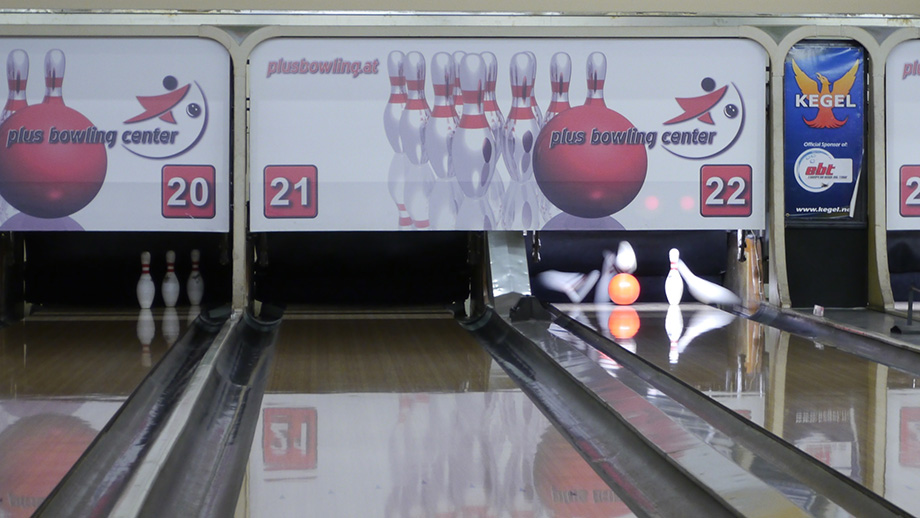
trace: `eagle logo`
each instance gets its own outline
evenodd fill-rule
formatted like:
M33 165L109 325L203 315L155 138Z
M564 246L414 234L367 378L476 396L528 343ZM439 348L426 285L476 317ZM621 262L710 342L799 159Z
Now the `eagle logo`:
M829 78L820 73L815 73L816 81L806 74L793 59L792 64L796 82L805 99L814 99L818 101L811 101L807 106L819 108L815 118L810 120L803 116L803 120L810 128L831 129L842 127L847 121L848 117L841 120L837 119L833 111L834 107L841 107L837 100L847 98L856 78L859 64L858 59L848 72L834 82L832 89Z

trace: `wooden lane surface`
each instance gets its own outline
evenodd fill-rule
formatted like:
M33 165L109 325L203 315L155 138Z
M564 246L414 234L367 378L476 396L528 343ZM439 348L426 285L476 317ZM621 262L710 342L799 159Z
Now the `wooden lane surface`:
M491 358L472 336L448 315L429 315L409 314L403 317L391 315L381 316L340 315L305 319L285 319L281 326L267 388L267 392L312 393L355 392L415 392L480 391L489 390ZM497 388L513 388L510 379Z
M164 312L160 310L153 313L154 336L148 347L141 343L138 332L139 316L137 312L114 314L109 313L59 314L29 318L0 328L0 398L33 397L76 397L86 395L128 396L167 350L169 343L164 332ZM182 310L173 323L181 334L187 327L186 314ZM177 330L170 328L170 336Z

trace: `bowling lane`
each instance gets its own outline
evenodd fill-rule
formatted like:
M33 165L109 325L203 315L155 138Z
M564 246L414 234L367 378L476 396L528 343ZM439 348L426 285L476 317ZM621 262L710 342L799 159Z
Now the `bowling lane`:
M67 312L39 314L0 328L0 496L0 514L7 516L30 516L75 462L187 325L174 311L167 315L160 311L139 318L139 313L86 313Z
M568 314L728 407L909 512L920 515L920 503L916 499L920 478L920 381L916 377L819 343L738 318L711 307L695 305L668 306L649 304L633 308L594 305L562 306ZM618 369L606 362L606 368Z
M252 516L550 516L632 516L627 508L494 362L472 336L448 314L326 315L310 319L288 314L282 323L250 457L249 471L238 510Z

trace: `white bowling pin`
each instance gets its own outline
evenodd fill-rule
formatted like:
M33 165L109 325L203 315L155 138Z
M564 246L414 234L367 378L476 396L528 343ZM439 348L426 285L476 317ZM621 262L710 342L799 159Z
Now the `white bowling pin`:
M58 49L51 49L46 54L44 64L46 91L43 103L64 103L62 95L62 87L65 71L66 61L64 53Z
M28 55L23 49L14 49L9 53L7 61L7 72L9 91L7 102L0 117L0 123L5 121L17 111L27 106L26 88L29 71L29 60Z
M155 286L150 273L150 265L151 257L149 252L145 251L141 253L141 266L142 264L141 274L136 287L136 292L139 305L143 309L147 309L151 308L155 295Z
M486 86L483 99L483 110L494 137L496 146L495 159L497 165L502 151L503 139L503 128L505 121L497 102L496 95L496 90L498 74L498 61L494 53L486 51L480 54L486 66ZM491 179L489 189L487 194L490 206L494 209L496 213L500 214L503 200L505 195L505 182L497 170Z
M430 118L431 112L425 96L426 65L424 56L417 51L408 52L403 61L403 69L406 77L407 91L407 102L400 119L399 132L401 147L411 163L417 165L427 163L428 159L424 147L425 129Z
M513 181L521 181L528 180L532 175L532 158L534 146L540 131L540 125L536 119L532 104L532 97L534 70L534 60L527 52L521 52L513 55L510 66L510 78L513 100L511 109L507 117L503 131L504 140L502 146L504 162Z
M603 261L599 279L595 293L595 303L601 304L611 302L608 287L612 278L616 275L615 262L616 258L616 254L608 250L603 250Z
M637 268L637 259L633 248L628 241L621 241L618 246L618 249L616 257L615 266L618 272L633 274Z
M706 304L736 305L741 303L740 297L724 287L701 278L692 273L682 260L677 260L677 267L691 295L699 301Z
M683 328L684 324L681 310L679 305L670 305L666 315L665 324L665 328L670 342L669 357L669 363L676 364L679 358L679 351L678 342L683 332Z
M452 85L453 64L452 57L447 52L438 52L431 58L431 81L434 92L434 107L425 128L424 144L426 153L436 176L443 179L449 177L449 143L457 127L459 120L450 98L450 89Z
M665 292L669 305L675 305L680 304L683 295L684 283L677 269L677 263L679 259L679 252L676 248L672 248L669 252L670 269L665 281Z
M202 300L204 292L204 283L199 269L200 253L198 249L191 250L191 272L187 280L186 287L187 295L192 306L199 306Z
M570 108L569 97L569 90L572 67L572 62L570 56L564 52L558 52L552 56L550 64L550 77L552 94L550 104L548 107L543 121L544 125L557 115L562 112Z
M548 270L538 274L538 280L547 288L565 293L572 303L580 303L591 289L595 286L600 275L599 270L593 270L587 274L576 272L563 272L555 270Z
M399 128L401 116L407 102L406 79L403 69L404 52L399 51L393 51L389 54L387 63L389 79L391 87L390 94L384 113L384 127L386 135L391 146L396 153L400 153L402 149L399 137Z
M534 179L532 178L524 181L510 181L501 205L501 216L502 228L521 230L540 230L540 204L538 196L539 192Z
M479 54L468 54L463 57L459 70L464 99L463 110L458 127L451 142L451 169L466 197L478 199L486 193L495 170L497 149L494 137L483 112L482 105L485 86L485 63Z
M462 109L464 103L464 99L462 93L462 88L460 78L460 68L462 60L466 56L466 52L462 51L455 51L452 55L454 65L453 80L453 85L451 99L454 104L456 109Z
M167 271L161 285L161 291L164 302L167 307L175 307L178 300L180 289L179 281L175 273L175 263L176 255L174 251L170 250L166 255Z
M530 90L530 102L532 110L533 110L535 119L540 127L542 128L544 122L543 117L543 113L539 107L535 94L535 83L537 68L537 62L536 55L531 51L526 51L531 58L533 63L532 74L530 78L530 82L533 86Z
M607 62L605 54L598 52L594 52L589 55L586 68L587 76L587 86L588 90L585 105L593 105L606 106L604 96L604 86L607 66Z

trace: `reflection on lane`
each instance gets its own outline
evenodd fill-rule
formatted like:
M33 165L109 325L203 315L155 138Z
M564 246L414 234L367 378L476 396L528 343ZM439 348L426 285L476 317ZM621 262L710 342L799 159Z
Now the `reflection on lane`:
M118 410L126 398L143 379L184 328L173 310L175 318L163 312L147 310L138 314L58 314L31 318L0 328L0 516L30 517Z
M492 516L607 517L634 516L521 391L456 393L266 394L250 460L249 513L253 516L340 516L385 517Z
M640 320L625 327L633 332L623 332L623 309L610 306L583 306L570 309L568 314L725 405L909 512L920 515L920 502L916 497L920 488L920 384L917 378L821 344L729 315L713 308L682 305L679 310L656 307L634 311ZM598 364L608 369L620 368L610 360L598 357Z

